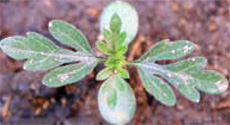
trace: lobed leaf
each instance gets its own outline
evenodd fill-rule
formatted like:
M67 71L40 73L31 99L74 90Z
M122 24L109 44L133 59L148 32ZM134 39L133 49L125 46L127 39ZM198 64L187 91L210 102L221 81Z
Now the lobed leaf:
M219 73L218 72L206 70L202 71L202 69L206 67L205 66L207 61L205 58L201 57L195 57L177 62L172 64L164 65L159 65L154 63L144 62L136 64L139 70L138 70L140 75L142 76L142 80L143 84L145 82L143 78L143 73L140 73L141 71L145 72L146 75L150 74L154 74L159 75L166 79L169 82L176 88L178 89L180 93L184 95L185 97L194 102L199 102L200 98L200 95L197 89L201 90L205 92L214 94L224 92L228 87L228 83L225 77ZM154 87L152 91L157 91ZM151 80L149 81L153 81L155 80ZM149 91L151 90L146 90Z
M82 51L93 54L92 50L87 40L84 35L71 24L68 23L64 21L58 20L54 20L49 23L49 30L53 37L62 43L71 47L72 47L77 50Z
M63 43L78 50L76 53L72 51L60 48L47 38L37 33L31 32L27 32L26 37L18 36L10 37L6 38L1 41L0 46L5 53L11 57L15 59L28 59L24 64L24 68L28 70L40 70L51 69L66 63L77 62L79 64L73 64L61 67L54 70L45 75L43 79L44 84L50 87L58 87L75 82L81 79L87 75L97 64L97 59L93 56L92 51L86 39L80 32L76 30L74 26L62 21L55 20L50 23L49 29L54 37L59 40Z
M71 51L62 49L53 43L47 38L37 33L32 32L28 32L26 35L27 37L18 36L10 37L6 38L1 41L0 46L5 53L11 57L15 59L28 59L26 63L24 64L24 68L28 70L40 70L51 69L65 63L80 61L85 62L91 61L93 58L92 56L88 54L83 52L79 52L75 53Z
M110 31L106 29L103 29L104 41L97 42L97 48L102 52L107 55L120 56L122 56L127 52L128 48L127 43L126 45L125 40L127 35L125 31L122 31L121 33L121 28L122 24L121 20L117 13L115 13L112 17L110 21Z
M134 115L135 110L136 108L136 104L135 97L133 91L130 87L128 83L123 80L119 75L113 75L103 83L99 90L98 99L98 104L100 112L104 119L112 124L123 124L127 123L131 120Z
M197 84L192 83L190 80L195 78L193 78L186 73L186 71L193 70L197 69L198 70L205 68L206 62L207 62L205 58L201 57L197 57L195 58L190 58L186 60L183 60L173 64L166 65L165 68L166 68L168 73L165 76L166 79L177 88L178 88L178 90L190 100L194 102L199 102L200 98L200 96L199 92L195 89L196 85Z
M80 80L86 76L86 75L90 73L93 68L97 65L96 61L95 63L84 63L72 64L58 68L54 70L53 70L45 75L42 81L42 83L49 87L58 87L62 86L79 81Z
M139 74L144 87L148 93L149 93L154 96L157 100L166 105L170 106L175 105L176 101L176 99L174 94L172 90L167 83L166 83L160 79L155 76L154 76L150 74L149 74L142 69L140 68L138 68L138 72Z
M224 92L228 87L228 82L226 78L221 74L215 71L209 70L202 71L198 70L189 70L185 72L189 75L189 76L193 78L188 81L192 84L195 84L198 89L204 92L212 94L218 94Z
M145 61L148 62L152 62L160 60L166 60L177 59L185 56L193 51L195 46L191 41L183 40L178 40L173 42L169 42L168 38L159 42L153 46L142 56L137 60L137 62L141 62Z
M176 88L178 89L180 93L184 95L185 97L191 101L195 102L199 102L200 100L200 96L199 92L195 89L195 84L191 84L193 83L189 82L189 78L186 74L180 73L173 73L171 72L164 76L164 78L169 82Z

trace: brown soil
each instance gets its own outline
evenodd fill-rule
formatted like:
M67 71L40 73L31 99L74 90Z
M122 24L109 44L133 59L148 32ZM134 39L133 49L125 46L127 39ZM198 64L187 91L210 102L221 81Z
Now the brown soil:
M173 40L180 39L187 39L195 42L197 46L195 51L190 56L205 56L208 60L207 69L214 69L224 74L230 82L230 0L201 0L192 0L188 1L182 0L132 0L128 1L137 9L140 19L140 25L139 34L130 46L130 50L128 56L129 61L135 59L145 52L148 48L159 40L166 38ZM95 124L107 124L100 115L97 105L97 92L102 82L95 81L95 74L101 70L102 66L98 66L94 71L83 80L74 84L59 88L54 89L48 88L41 84L41 79L45 72L34 72L24 71L22 68L23 61L16 61L8 57L0 50L0 124L80 124L84 125ZM33 31L38 32L52 39L47 30L48 22L53 19L61 19L72 23L86 35L93 49L98 53L95 47L95 42L99 35L99 16L102 10L109 2L109 0L10 0L0 0L0 39L14 35L23 35L28 31ZM201 102L197 104L191 102L186 99L175 90L177 97L177 104L172 107L168 107L161 104L157 101L144 90L140 80L135 69L131 68L129 69L131 77L128 81L134 90L137 101L137 108L135 116L129 124L149 124L153 125L158 124L163 125L167 124L178 125L182 124L193 125L204 125L221 124L225 125L230 124L230 89L224 93L219 95L210 95L202 93ZM166 61L162 63L170 63L170 61Z

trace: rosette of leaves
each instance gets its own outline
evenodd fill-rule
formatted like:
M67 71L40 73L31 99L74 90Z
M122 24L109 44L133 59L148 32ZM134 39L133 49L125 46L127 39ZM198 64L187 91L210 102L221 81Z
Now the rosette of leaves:
M129 78L129 74L126 68L133 66L137 68L140 77L143 85L147 92L153 96L160 102L165 105L172 106L176 104L176 98L171 87L173 87L181 93L185 97L191 101L196 102L200 102L200 91L212 94L218 94L225 91L228 87L228 83L225 77L221 74L212 70L205 70L205 68L207 61L204 57L194 57L179 61L175 63L163 65L158 64L157 62L163 60L172 60L179 59L191 53L195 48L193 42L186 40L171 41L167 39L161 41L157 43L138 59L132 62L128 62L124 56L128 49L128 43L135 37L137 28L132 31L133 26L123 26L124 24L129 25L130 20L122 16L122 9L125 9L126 15L130 15L134 22L130 23L136 27L138 21L135 9L126 2L114 2L107 7L103 12L103 15L101 19L101 29L104 39L96 41L96 45L99 51L104 54L102 57L95 56L84 35L72 25L66 22L58 20L51 21L49 24L49 30L53 37L63 44L77 51L73 51L59 47L47 38L37 33L31 32L27 33L26 36L15 36L6 38L0 41L1 50L14 59L28 59L24 64L24 68L27 70L44 70L56 68L45 75L42 82L49 87L59 87L76 82L83 78L99 63L102 63L106 66L96 76L96 80L105 80L100 87L98 95L98 104L100 112L104 119L110 123L115 124L124 124L129 122L135 114L136 104L134 93L130 86L125 80ZM108 13L110 18L105 18Z

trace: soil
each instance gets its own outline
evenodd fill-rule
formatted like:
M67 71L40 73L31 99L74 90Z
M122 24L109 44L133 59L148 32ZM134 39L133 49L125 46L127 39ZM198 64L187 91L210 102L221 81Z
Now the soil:
M162 39L168 38L172 40L183 39L194 41L196 44L196 48L194 52L188 56L205 56L208 60L207 69L211 69L216 70L224 74L230 82L230 0L192 0L188 1L182 0L132 0L128 1L136 8L139 14L140 23L140 27L138 35L131 45L127 56L130 61L136 59L158 41ZM79 82L64 87L56 88L48 88L41 84L42 76L48 71L42 72L30 72L22 69L23 61L16 61L6 56L0 49L0 124L75 124L80 125L103 124L107 124L100 115L97 105L97 95L101 82L95 81L95 75L104 67L100 65L89 75L84 79ZM99 53L95 46L95 42L100 35L99 30L99 19L101 11L107 4L111 2L110 0L0 0L0 39L14 35L24 35L27 31L32 31L40 33L48 37L58 43L52 38L47 29L49 21L55 19L61 19L69 22L73 24L85 34L95 52ZM202 93L200 103L191 103L175 90L177 98L177 105L170 107L164 106L157 101L144 90L136 71L133 67L129 69L131 78L128 80L132 88L134 89L137 102L137 109L134 117L129 124L132 125L148 124L154 125L158 124L163 125L167 124L174 125L186 124L187 125L221 125L230 125L230 88L225 92L219 95L210 95ZM170 63L173 61L164 61L163 63Z

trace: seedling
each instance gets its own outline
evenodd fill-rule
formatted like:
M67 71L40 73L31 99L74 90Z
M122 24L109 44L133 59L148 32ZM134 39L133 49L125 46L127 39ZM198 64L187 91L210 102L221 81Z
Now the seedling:
M49 30L54 38L63 44L77 50L73 51L59 47L47 38L37 33L29 32L25 36L15 36L6 38L0 41L0 48L9 56L15 59L27 59L23 68L27 70L31 70L35 71L40 70L56 69L52 70L43 77L42 83L49 87L59 87L79 81L92 71L96 67L98 63L103 63L106 67L97 74L96 80L105 80L100 89L98 96L98 104L100 112L105 120L113 124L124 124L129 122L134 115L136 107L136 103L133 91L127 82L123 79L129 79L129 74L126 67L136 67L144 87L148 93L154 96L156 100L167 106L173 106L177 101L169 83L188 99L193 102L200 102L200 94L199 90L211 94L217 94L225 91L228 87L228 83L225 77L218 72L204 69L207 61L204 57L194 57L179 61L175 63L164 65L157 64L157 61L164 60L171 60L178 59L187 55L194 50L194 43L187 40L183 40L171 41L167 39L161 41L156 44L137 60L130 62L127 61L124 55L127 52L129 43L133 40L137 32L138 26L138 18L137 13L132 6L125 2L113 2L102 13L100 25L104 39L100 40L96 42L97 47L104 56L100 57L96 56L89 45L85 36L71 24L60 20L54 20L49 23ZM79 63L69 64L73 62ZM64 64L68 65L62 66Z

